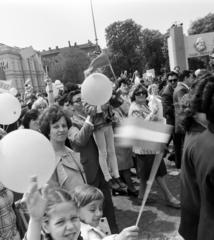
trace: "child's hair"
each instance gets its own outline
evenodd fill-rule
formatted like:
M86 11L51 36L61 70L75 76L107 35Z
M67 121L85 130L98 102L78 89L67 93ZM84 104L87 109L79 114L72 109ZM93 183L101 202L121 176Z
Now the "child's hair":
M104 196L102 192L99 189L92 186L86 185L82 185L75 188L72 194L72 197L75 202L76 203L78 208L84 207L85 206L94 200L103 200L104 202Z
M69 202L71 202L78 210L76 202L73 201L71 196L69 192L60 188L54 188L50 190L48 194L48 199L46 210L44 215L43 220L44 223L48 223L51 213L51 211L55 205L62 203ZM43 230L47 239L50 240L52 240L52 238L50 234L48 234Z

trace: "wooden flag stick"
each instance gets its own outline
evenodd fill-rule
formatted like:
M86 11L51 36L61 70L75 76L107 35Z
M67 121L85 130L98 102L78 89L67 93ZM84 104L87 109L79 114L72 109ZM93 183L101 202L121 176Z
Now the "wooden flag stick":
M162 152L158 153L160 154L156 154L153 165L151 171L149 179L147 182L147 186L145 192L142 203L138 216L136 224L136 226L138 226L143 210L148 196L152 185L156 174L162 158L164 153Z
M116 79L117 81L116 76L112 67L111 64L109 64L110 68L115 79L115 81Z

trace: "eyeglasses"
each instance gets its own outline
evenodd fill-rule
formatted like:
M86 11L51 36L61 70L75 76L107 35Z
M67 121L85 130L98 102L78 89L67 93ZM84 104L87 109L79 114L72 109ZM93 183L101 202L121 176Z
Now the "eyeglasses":
M75 102L74 100L73 103L77 103L81 102L81 98L77 98Z
M173 82L174 82L174 83L178 81L178 79L171 79L167 81L171 83Z
M137 92L136 91L135 96L146 95L146 92Z

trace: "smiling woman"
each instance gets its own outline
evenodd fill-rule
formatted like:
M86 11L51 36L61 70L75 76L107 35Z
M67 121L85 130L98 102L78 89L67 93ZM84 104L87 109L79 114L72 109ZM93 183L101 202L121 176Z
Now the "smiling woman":
M56 158L56 169L50 181L50 185L60 187L66 190L71 193L74 188L85 183L85 178L83 175L83 169L81 163L80 165L80 160L79 153L76 153L69 148L65 147L65 141L68 136L68 131L71 126L71 121L59 106L54 104L43 113L40 120L40 129L43 134L49 139L54 149Z

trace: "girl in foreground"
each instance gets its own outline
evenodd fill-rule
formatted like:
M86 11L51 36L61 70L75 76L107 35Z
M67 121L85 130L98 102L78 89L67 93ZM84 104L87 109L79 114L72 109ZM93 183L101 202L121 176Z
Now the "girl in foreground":
M80 222L79 218L78 209L76 205L72 200L71 195L67 191L60 189L54 189L50 190L48 186L49 185L45 186L42 194L38 191L37 184L37 179L34 177L32 177L27 195L27 205L30 217L30 219L27 233L26 234L25 239L32 240L83 240L80 234Z
M82 185L75 188L72 197L76 203L79 209L79 215L81 223L81 235L84 240L98 240L102 239L107 240L138 240L138 232L139 230L137 226L134 226L126 228L119 234L106 236L106 231L98 226L102 217L103 211L104 197L102 192L98 189L92 186L86 185Z

